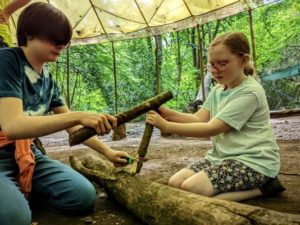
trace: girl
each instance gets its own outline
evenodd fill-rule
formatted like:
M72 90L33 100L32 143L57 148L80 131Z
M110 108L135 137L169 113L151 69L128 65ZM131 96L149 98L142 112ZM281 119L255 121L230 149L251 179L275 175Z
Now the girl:
M273 179L278 175L280 167L279 149L277 145L269 123L269 109L263 87L250 75L254 75L254 70L250 63L250 50L248 41L244 33L232 32L220 36L213 40L208 50L208 70L218 83L213 89L201 109L196 114L185 114L163 107L159 109L159 114L154 111L150 111L147 116L146 122L158 128L164 133L173 133L184 136L197 137L212 137L213 148L207 152L206 157L195 162L178 172L170 178L169 185L178 188L203 195L235 201L244 200L266 194L276 193L284 190L277 179Z
M72 34L72 28L66 16L60 11L49 4L39 2L30 5L20 15L17 28L17 36L19 47L0 49L0 191L0 201L6 204L0 204L0 225L29 225L31 221L31 212L26 197L30 200L34 197L42 202L45 208L65 213L82 213L91 209L96 199L96 193L92 184L84 177L66 165L50 159L41 153L32 143L31 139L66 129L70 133L83 126L94 128L101 135L108 133L112 128L116 127L116 118L110 115L79 112L71 112L64 103L57 85L44 67L45 62L54 62L70 41ZM116 164L126 165L128 154L121 151L115 151L105 145L96 137L92 137L83 144L103 154L111 161ZM48 111L53 111L55 115L48 115Z

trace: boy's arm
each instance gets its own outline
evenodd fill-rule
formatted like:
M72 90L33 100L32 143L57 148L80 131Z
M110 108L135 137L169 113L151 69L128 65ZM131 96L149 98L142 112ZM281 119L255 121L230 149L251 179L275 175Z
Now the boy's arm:
M114 128L116 125L116 118L109 115L99 114L80 112L73 112L55 115L43 116L27 116L23 114L23 107L22 100L18 98L12 97L0 97L0 127L3 132L8 138L13 140L18 139L34 138L46 135L70 128L79 124L89 127L94 128L98 134L104 134L112 128L108 121L112 122Z
M20 8L24 6L30 2L30 0L13 0L1 11L0 12L0 23L5 23L7 24L9 19L12 14Z
M96 151L104 155L111 161L116 163L125 164L127 163L126 159L122 159L121 157L128 157L128 154L124 152L120 151L115 151L113 150L108 146L102 142L95 136L94 136L83 142L83 144ZM72 113L67 106L61 106L52 109L55 114L65 114ZM76 125L78 126L71 127L67 129L66 129L68 133L71 133L81 128L83 126L79 125Z

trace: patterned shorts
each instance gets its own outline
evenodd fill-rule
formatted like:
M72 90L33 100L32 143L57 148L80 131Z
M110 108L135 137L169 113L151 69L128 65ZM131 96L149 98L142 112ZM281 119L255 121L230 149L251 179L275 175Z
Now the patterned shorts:
M209 178L214 188L214 193L217 194L221 193L238 191L251 189L258 188L265 184L270 178L254 170L242 163L238 161L234 160L224 160L221 165L214 164L207 160L203 158L191 164L185 168L192 170L197 173L201 171L205 172Z

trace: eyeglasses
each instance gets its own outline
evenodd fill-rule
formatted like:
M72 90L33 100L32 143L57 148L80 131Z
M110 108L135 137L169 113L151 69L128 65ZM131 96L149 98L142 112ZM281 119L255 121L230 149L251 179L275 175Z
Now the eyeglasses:
M216 70L220 72L222 72L226 70L227 66L230 62L231 61L235 58L237 57L233 57L233 58L227 60L219 61L221 62L212 63L208 63L206 67L208 72L212 72Z
M220 63L212 63L214 64L208 63L206 67L208 72L214 72L212 71L216 70L220 72L222 72L226 70L226 67L229 62L224 62Z

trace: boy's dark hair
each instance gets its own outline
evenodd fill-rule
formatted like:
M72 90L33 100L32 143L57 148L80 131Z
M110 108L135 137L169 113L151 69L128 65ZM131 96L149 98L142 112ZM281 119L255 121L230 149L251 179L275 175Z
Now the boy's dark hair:
M67 17L58 9L47 3L38 2L30 5L23 10L19 17L17 28L17 38L19 46L27 46L27 40L31 38L38 38L42 40L48 41L56 45L67 45L70 41L72 37L72 27Z

